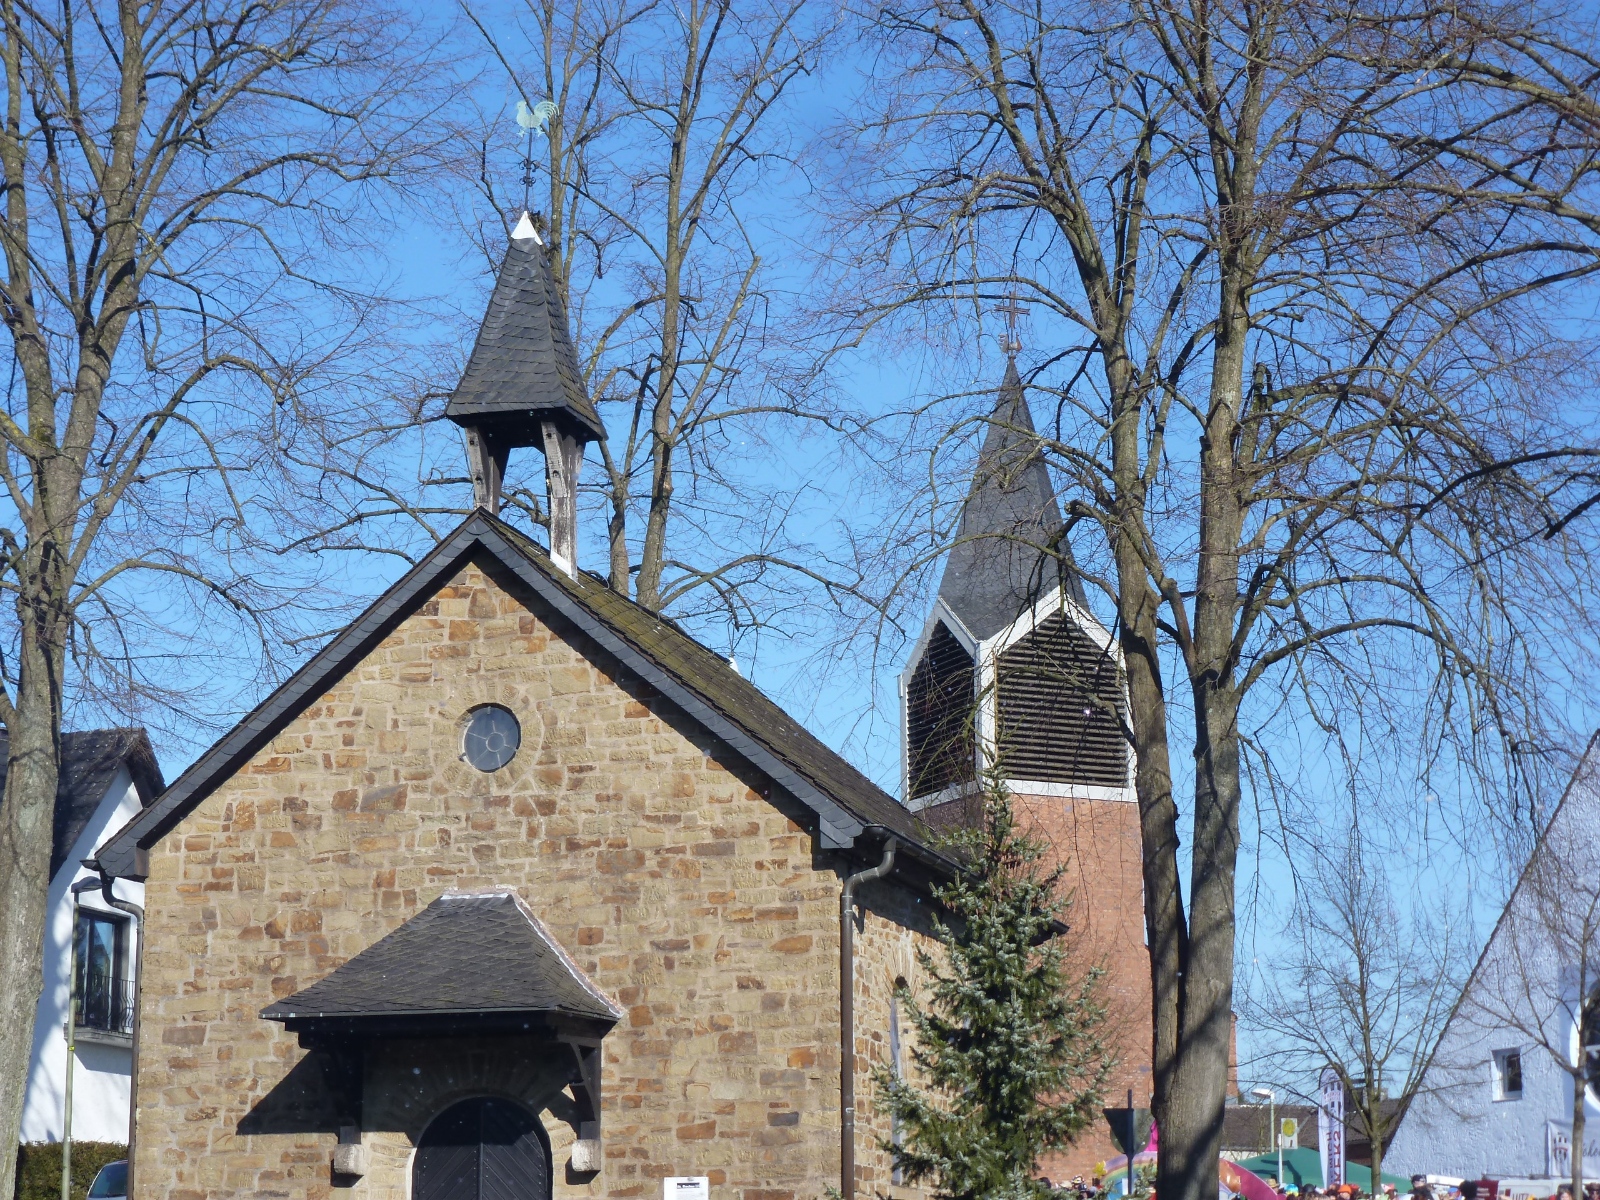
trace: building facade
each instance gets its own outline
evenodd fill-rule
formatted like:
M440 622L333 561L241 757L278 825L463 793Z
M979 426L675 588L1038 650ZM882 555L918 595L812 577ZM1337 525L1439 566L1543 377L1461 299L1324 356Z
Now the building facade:
M1385 1156L1391 1170L1473 1178L1569 1179L1575 1090L1582 1087L1586 1124L1583 1175L1600 1179L1600 887L1593 879L1593 848L1600 840L1600 750L1591 742L1464 988L1425 1073Z
M413 1198L654 1197L702 1180L713 1200L809 1200L824 1193L921 1195L894 1183L882 1142L893 1134L872 1103L871 1067L902 1057L894 988L917 980L916 949L928 944L929 889L951 872L910 812L806 732L719 656L576 568L570 490L597 422L582 391L546 253L526 218L514 235L467 374L448 411L467 432L479 510L99 851L103 870L144 884L146 919L132 1192L140 1200L233 1196ZM495 516L508 450L522 444L545 450L553 550L533 544Z
M936 828L971 820L984 779L999 778L1046 851L1044 868L1061 870L1070 966L1079 973L1100 968L1105 1038L1117 1059L1106 1104L1148 1108L1151 1099L1152 1009L1144 912L1141 841L1119 648L1090 611L1064 535L1065 527L1020 378L1012 361L996 397L934 606L901 678L904 791L909 807ZM1090 1175L1097 1164L1121 1153L1105 1123L1086 1130L1071 1149L1040 1164L1052 1181Z
M132 915L109 906L98 885L99 877L81 864L107 837L130 820L159 794L163 782L147 737L141 729L118 729L68 733L63 736L62 769L56 800L41 994L38 1002L21 1129L23 1142L60 1142L64 1131L68 1050L65 1032L69 995L75 998L72 1131L74 1139L119 1143L127 1141L132 1070L132 1025L139 932ZM139 884L123 883L114 891L118 898L138 903L143 897ZM73 887L80 887L75 921ZM4 774L4 755L0 752L0 785Z

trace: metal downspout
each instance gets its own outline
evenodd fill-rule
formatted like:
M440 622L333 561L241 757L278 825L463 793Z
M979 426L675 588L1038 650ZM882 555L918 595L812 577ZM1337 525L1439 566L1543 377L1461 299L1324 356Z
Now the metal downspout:
M841 890L840 913L841 1127L841 1193L844 1200L853 1200L855 1188L855 1070L853 985L855 887L859 884L880 879L889 873L894 864L897 842L892 836L886 841L882 860L878 866L847 876Z
M135 1195L134 1167L138 1093L141 1016L143 998L142 983L142 969L145 944L144 909L138 904L116 897L113 890L114 878L104 870L96 859L86 859L83 865L99 873L101 896L110 907L130 915L135 921L136 944L134 982L134 1007L132 1029L132 1068L130 1076L129 1116L128 1127L128 1168L127 1193L130 1198Z

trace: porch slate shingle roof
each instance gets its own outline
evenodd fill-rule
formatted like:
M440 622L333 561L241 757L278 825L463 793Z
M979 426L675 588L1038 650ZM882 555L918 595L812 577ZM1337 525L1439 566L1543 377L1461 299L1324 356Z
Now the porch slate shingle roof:
M445 894L393 931L314 984L265 1008L260 1015L269 1020L439 1016L463 1014L543 1013L614 1023L623 1015L583 975L512 892Z

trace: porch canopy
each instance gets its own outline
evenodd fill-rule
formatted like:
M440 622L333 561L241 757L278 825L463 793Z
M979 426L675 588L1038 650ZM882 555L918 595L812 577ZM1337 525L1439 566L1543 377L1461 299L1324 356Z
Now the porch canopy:
M601 1041L624 1013L590 981L512 889L446 893L409 920L316 983L264 1008L260 1015L298 1033L302 1046L326 1052L329 1082L344 1116L359 1128L363 1103L363 1060L369 1046L394 1038L448 1038L525 1035L565 1049L579 1121L573 1162L583 1170L597 1170L600 1161Z
M586 1039L603 1037L620 1019L623 1012L591 983L513 890L501 889L484 892L449 892L321 980L263 1009L260 1015L302 1035L302 1043L323 1042L332 1037L454 1036L485 1033L538 1033Z

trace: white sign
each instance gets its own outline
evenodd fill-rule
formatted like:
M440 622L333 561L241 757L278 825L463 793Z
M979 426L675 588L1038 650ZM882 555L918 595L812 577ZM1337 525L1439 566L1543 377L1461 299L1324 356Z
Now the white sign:
M1546 1126L1547 1173L1557 1179L1571 1178L1571 1122L1548 1120ZM1600 1176L1600 1136L1585 1134L1583 1173L1586 1179Z
M1279 1128L1278 1147L1284 1150L1293 1150L1298 1149L1298 1119L1290 1117L1280 1118Z
M710 1200L708 1177L665 1177L663 1184L663 1200Z
M1318 1117L1321 1168L1324 1188L1341 1185L1345 1182L1345 1150L1344 1089L1338 1074L1332 1067L1323 1070L1320 1080L1320 1101Z

